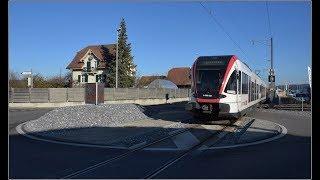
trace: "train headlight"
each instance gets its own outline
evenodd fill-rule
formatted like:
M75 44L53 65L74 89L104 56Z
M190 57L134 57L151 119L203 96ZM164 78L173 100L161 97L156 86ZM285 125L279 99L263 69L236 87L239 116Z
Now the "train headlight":
M222 94L221 94L220 93L219 98L225 98L227 96Z
M202 108L202 110L207 111L209 110L209 106L207 105L203 105Z

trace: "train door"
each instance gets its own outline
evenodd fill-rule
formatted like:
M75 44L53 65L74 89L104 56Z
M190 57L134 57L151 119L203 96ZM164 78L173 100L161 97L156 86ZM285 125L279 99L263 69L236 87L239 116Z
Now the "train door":
M241 111L242 109L242 104L244 97L244 95L242 95L242 71L238 70L240 71L237 71L237 97L238 95L237 102L237 107L238 111Z
M237 86L236 99L236 107L237 105L236 111L239 112L240 104L238 104L242 102L240 102L241 98L242 97L238 97L240 96L239 93L240 93L239 90L240 89L239 84L240 86L239 81L241 82L242 81L238 78L240 77L239 74L240 70L239 72L237 64L235 64L236 78L237 76L236 81Z

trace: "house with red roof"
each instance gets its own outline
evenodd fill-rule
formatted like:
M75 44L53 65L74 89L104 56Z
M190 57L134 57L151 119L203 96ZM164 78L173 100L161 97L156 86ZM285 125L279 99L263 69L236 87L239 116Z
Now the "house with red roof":
M82 85L86 83L102 82L106 82L106 67L110 61L114 60L116 55L116 44L110 44L106 45L94 45L88 46L77 52L77 53L73 59L66 68L72 72L72 76L73 86L78 85Z
M169 80L171 81L179 87L177 88L191 88L191 81L190 74L191 70L190 67L176 67L178 68L173 68L168 71L167 80Z

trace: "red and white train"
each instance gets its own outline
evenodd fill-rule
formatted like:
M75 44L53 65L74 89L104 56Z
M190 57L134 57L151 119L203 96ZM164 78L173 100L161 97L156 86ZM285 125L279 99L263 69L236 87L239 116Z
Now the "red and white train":
M213 117L229 117L238 118L245 114L252 106L266 100L266 83L249 68L245 63L240 61L235 55L227 55L225 56L201 56L197 58L193 64L191 71L191 79L192 83L191 88L191 98L186 106L186 110L191 111L194 117L199 117L205 114L207 114Z

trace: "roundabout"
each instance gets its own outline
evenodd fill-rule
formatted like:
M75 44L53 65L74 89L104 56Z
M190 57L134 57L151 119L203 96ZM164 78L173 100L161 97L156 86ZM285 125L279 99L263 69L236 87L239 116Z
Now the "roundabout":
M198 150L204 151L209 150L229 148L233 148L256 145L272 141L282 137L287 133L287 129L282 125L266 120L245 117L233 124L225 126L228 128L223 128L224 125L220 123L202 124L175 122L167 121L159 119L155 120L148 119L127 123L120 126L100 127L89 127L56 129L48 130L41 132L34 132L29 127L37 126L38 120L29 121L21 124L16 127L18 133L29 138L49 142L74 146L93 147L101 148L122 149L127 150L138 149L148 151L184 151L203 141L207 137L213 135L213 138L204 143Z

